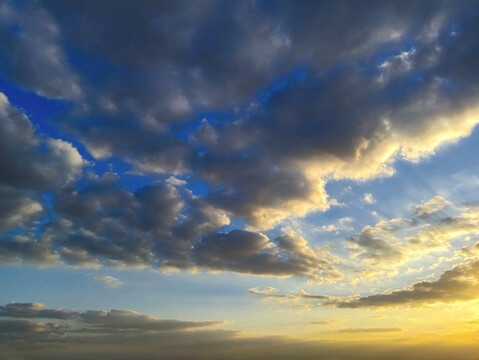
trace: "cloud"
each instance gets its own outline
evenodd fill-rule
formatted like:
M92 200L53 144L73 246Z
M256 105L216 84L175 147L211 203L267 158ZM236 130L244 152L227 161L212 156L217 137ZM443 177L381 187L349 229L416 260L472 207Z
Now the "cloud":
M3 35L17 58L37 60L20 64L21 74L31 74L26 81L9 66L11 59L6 55L2 66L19 82L49 96L72 96L72 84L81 89L82 98L58 124L62 129L82 142L96 159L117 156L131 164L135 172L145 174L186 174L193 180L205 180L212 190L205 200L237 217L245 217L252 229L268 229L290 216L303 216L312 211L327 210L333 202L324 187L330 178L365 179L393 174L393 162L401 157L412 162L434 153L439 146L469 135L477 122L476 94L473 80L476 75L473 68L461 66L466 58L475 54L474 25L477 8L472 4L463 4L462 11L445 3L430 4L426 13L416 4L376 4L366 11L362 4L323 4L284 2L274 11L258 3L232 4L210 1L201 6L186 6L180 1L170 5L147 3L138 8L119 1L112 16L109 5L88 2L57 5L47 2L33 6L3 6L3 15L9 22ZM192 121L196 113L226 109L231 113L226 121L205 121L197 128ZM29 41L51 50L40 54L24 45ZM377 53L394 53L378 63ZM447 30L451 23L456 24L456 35L452 36ZM414 49L404 50L404 44L413 41ZM265 98L253 99L261 88ZM452 82L456 87L452 93L446 85ZM346 20L349 26L337 26ZM78 68L74 76L70 67ZM450 71L459 67L465 71Z
M213 269L230 270L242 273L282 276L305 276L312 281L321 282L334 282L341 279L342 275L331 262L326 250L318 251L309 247L306 240L292 233L282 235L271 242L265 235L242 230L234 230L228 233L217 233L204 238L195 246L194 250L196 258L196 264Z
M0 40L3 50L0 56L0 66L8 77L22 85L23 87L32 89L40 95L55 98L78 99L82 93L78 77L71 69L68 64L67 57L60 44L61 32L49 13L43 7L27 4L22 8L11 3L5 2L0 5L0 20L2 24L0 28Z
M22 228L32 226L34 221L38 219L43 212L43 206L37 194L33 192L15 189L8 186L0 186L0 196L3 200L0 204L0 231L8 230L18 226Z
M194 197L189 190L176 188L169 184L156 184L143 187L133 192L97 180L79 192L67 188L60 192L54 204L59 219L43 226L43 234L39 239L29 234L2 239L0 246L4 250L2 254L3 261L9 263L25 262L50 266L65 264L77 267L92 267L110 266L118 268L148 268L177 269L200 268L218 271L232 271L240 273L286 277L295 276L304 276L315 282L335 282L343 277L334 265L335 257L325 249L320 247L310 248L306 240L290 232L271 240L263 234L244 230L233 230L227 233L215 232L218 227L229 224L229 219L225 212L211 206L200 198Z
M249 294L256 295L268 298L290 299L291 300L298 301L302 299L311 300L332 300L336 299L336 297L325 295L317 295L311 294L303 290L296 294L284 294L278 293L278 290L273 287L267 287L262 290L255 288L249 289Z
M467 137L478 123L477 68L467 65L477 52L477 5L468 2L457 8L446 3L430 3L425 11L419 4L325 4L282 2L275 11L259 2L228 4L211 0L199 5L145 3L140 6L118 1L112 14L110 4L91 1L60 4L48 1L37 4L1 4L1 36L8 51L1 53L0 67L11 81L44 96L71 100L69 110L51 119L52 127L82 144L95 159L117 158L131 165L130 173L152 177L152 184L131 192L112 174L97 179L88 175L78 184L86 164L79 152L69 142L40 135L27 117L0 96L0 183L10 206L0 220L2 231L22 227L23 233L1 237L1 261L12 264L67 265L82 267L95 267L185 269L201 267L209 270L280 276L304 276L316 282L335 282L343 276L337 269L338 259L293 234L267 237L259 231L273 228L288 217L304 216L313 211L325 211L337 202L325 191L329 181L344 179L361 180L393 175L395 160L416 162L435 153L442 145ZM412 253L448 247L452 237L474 232L473 210L467 215L431 223L429 228L409 233L392 221L367 227L347 241L354 257L371 266L405 263ZM38 191L53 191L54 207L35 232L29 231L47 210ZM233 219L247 222L244 229L223 230ZM208 187L201 196L191 191L199 181ZM422 204L421 214L435 206Z
M454 207L450 202L439 196L437 196L428 201L413 206L413 215L409 218L401 218L386 220L381 220L373 226L367 225L358 233L352 235L345 239L347 243L346 247L350 252L351 260L357 260L370 268L356 268L356 272L362 277L373 279L384 272L397 273L396 267L421 256L427 253L447 250L451 248L453 240L477 235L478 209L472 206L452 211ZM450 214L443 212L446 206L451 210ZM463 255L456 251L454 256L458 258Z
M364 194L364 199L363 197L364 202L368 204L372 204L376 203L376 201L371 193L366 193L368 194Z
M277 299L283 301L291 301L300 305L302 300L313 301L326 306L330 306L338 308L370 308L393 307L402 307L406 306L417 307L431 304L444 303L454 303L472 301L479 299L479 260L475 259L468 262L456 265L453 268L442 273L438 280L430 281L424 280L415 283L401 290L394 290L381 294L376 294L365 296L352 295L348 297L341 297L319 294L309 294L303 290L299 293L295 294L285 294L279 293L274 287L268 287L262 290L255 288L249 290L250 294L267 298ZM349 330L346 332L356 332L356 330Z
M37 134L33 125L24 113L12 106L4 94L0 92L0 184L18 188L29 188L45 190L54 190L65 186L80 177L83 166L87 164L74 146L64 140L48 138Z
M351 242L350 249L354 250L359 249L354 255L356 257L364 253L363 259L374 264L378 264L384 261L391 261L400 262L405 259L405 255L401 247L393 243L395 239L393 234L396 229L395 223L400 222L392 220L390 223L382 220L376 226L372 227L368 225L363 228L360 233L349 238L347 240Z
M412 306L420 306L425 304L444 303L452 303L475 300L479 299L479 261L473 261L457 265L453 269L445 271L438 280L432 281L422 281L415 283L410 287L402 290L394 290L388 293L371 295L350 300L335 300L327 304L342 308L390 307L407 305Z
M33 318L67 320L75 321L79 327L84 327L81 331L86 332L90 331L95 332L100 329L105 332L109 330L156 331L172 331L188 329L198 327L206 327L215 326L225 323L220 321L191 322L180 320L167 320L151 315L144 315L131 310L113 310L109 311L89 310L82 312L62 308L52 309L45 308L45 305L40 303L17 303L13 302L4 306L0 306L0 316L4 317L13 318L29 319ZM25 322L25 324L34 324L31 322Z
M69 310L61 308L53 309L47 309L44 304L38 303L19 303L13 302L6 305L0 306L0 316L4 317L19 318L33 318L56 319L64 320L69 319L74 319L78 317L79 313L73 310Z
M437 213L441 211L445 208L451 204L441 196L435 196L435 197L428 201L420 204L416 206L414 210L417 216L421 216L419 217L431 215Z
M145 359L157 358L180 359L190 358L199 359L223 359L233 354L234 358L259 359L285 357L306 360L321 357L329 359L381 359L394 357L398 359L420 359L431 356L439 360L445 360L457 357L466 360L473 360L477 353L477 345L463 344L446 346L442 343L427 343L419 345L412 345L406 341L397 346L376 340L373 344L368 341L358 344L346 338L336 341L299 341L290 337L268 336L252 336L245 333L217 328L225 323L220 321L204 321L164 320L152 315L141 314L131 310L91 311L82 312L76 319L60 319L53 317L32 320L29 314L40 309L49 312L59 309L49 309L38 303L24 304L16 303L17 308L25 308L26 312L24 317L4 318L0 320L0 345L2 349L2 356L8 359L56 360L65 358L65 354L69 354L69 358L77 360L88 358L118 359L123 360L134 358ZM363 332L375 333L400 332L400 328L353 328L340 330L343 334ZM62 310L71 313L75 310Z
M374 333L393 332L399 332L404 330L400 328L350 328L348 329L340 329L339 332L344 333Z
M104 275L106 276L94 276L93 279L97 281L102 282L106 287L113 288L117 288L122 286L123 284L123 282L118 279L114 277L109 275Z

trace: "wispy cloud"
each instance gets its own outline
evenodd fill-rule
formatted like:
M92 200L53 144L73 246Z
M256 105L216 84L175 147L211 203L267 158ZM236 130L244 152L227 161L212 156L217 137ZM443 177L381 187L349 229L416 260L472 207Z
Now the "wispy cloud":
M103 275L105 276L97 276L91 277L95 280L103 283L106 287L113 288L117 288L122 286L123 284L123 282L116 278L112 276L108 275Z

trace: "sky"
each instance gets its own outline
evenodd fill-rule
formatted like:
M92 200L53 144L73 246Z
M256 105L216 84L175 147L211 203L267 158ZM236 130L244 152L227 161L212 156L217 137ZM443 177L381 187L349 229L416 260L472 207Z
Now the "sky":
M479 60L479 3L475 1L260 1L4 0L0 2L0 354L4 360L107 359L430 359L478 359L479 347Z

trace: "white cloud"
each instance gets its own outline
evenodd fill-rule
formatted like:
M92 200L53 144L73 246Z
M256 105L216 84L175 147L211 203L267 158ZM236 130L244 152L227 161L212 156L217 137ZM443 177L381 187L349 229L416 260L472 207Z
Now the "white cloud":
M95 280L101 282L106 286L110 288L117 288L122 286L123 284L123 282L116 278L112 276L108 275L103 275L105 276L96 276L92 278Z

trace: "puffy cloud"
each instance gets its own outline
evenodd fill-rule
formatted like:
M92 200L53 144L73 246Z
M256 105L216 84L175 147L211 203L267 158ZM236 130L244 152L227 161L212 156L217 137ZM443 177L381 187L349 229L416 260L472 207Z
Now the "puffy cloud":
M29 187L34 189L51 190L64 186L80 177L82 169L85 163L78 151L69 143L60 139L55 139L44 137L35 133L35 128L26 115L11 105L4 94L0 92L0 184L8 185L14 187Z
M442 3L429 3L427 12L414 3L375 4L366 8L356 3L324 4L282 2L274 11L255 2L231 5L209 0L201 6L146 3L137 9L127 2L116 2L113 16L108 5L91 2L61 4L48 2L23 9L3 5L4 16L11 17L23 10L26 15L17 31L4 30L9 37L33 34L55 51L55 71L66 75L54 77L74 83L62 57L64 52L73 54L73 64L83 71L82 90L86 97L60 125L83 142L93 156L100 159L118 156L129 162L137 173L184 173L206 181L213 189L206 201L236 216L246 217L251 228L268 229L289 216L302 216L312 211L328 209L331 204L324 187L330 177L364 179L393 173L392 163L399 157L413 161L432 153L442 144L468 135L477 122L475 103L474 71L450 72L475 50L473 19L478 10L472 3L464 3L462 9L472 16L464 17L461 9ZM200 111L212 111L226 108L238 110L231 120L215 122L204 121L196 133L190 120ZM378 64L375 53L401 49ZM249 100L262 87L265 99L251 104ZM298 64L304 64L310 73L290 72ZM456 36L451 36L446 26L456 23ZM411 51L401 48L412 40L416 46ZM94 65L103 68L105 77L93 71ZM284 77L284 84L270 86L279 77ZM446 85L453 81L457 90L451 93ZM52 62L40 62L38 66L50 69ZM43 58L34 54L22 58ZM47 30L32 31L41 25ZM31 64L21 64L25 68L31 70ZM445 55L456 49L453 57Z
M451 204L441 196L435 196L435 197L428 201L420 204L415 207L415 212L417 216L426 216L437 213L444 209L445 208Z
M80 176L84 161L76 149L66 141L39 136L26 116L0 98L0 184L14 188L55 191L55 217L39 232L1 238L3 262L90 266L189 268L197 266L217 270L285 276L302 275L319 282L341 278L331 254L309 246L303 238L288 234L270 239L256 231L269 229L288 217L300 216L338 204L325 190L330 179L362 180L393 174L395 160L417 161L432 154L442 145L469 135L477 123L477 70L463 63L477 54L477 5L465 2L461 7L432 2L425 8L414 3L375 4L367 7L353 3L324 4L283 2L274 10L256 1L238 4L209 1L201 5L143 3L140 7L120 0L111 14L111 4L91 1L64 3L46 1L38 4L1 4L2 36L9 51L2 53L1 67L13 80L46 96L74 99L72 110L52 120L53 124L80 141L97 160L116 156L132 165L132 172L168 180L132 192L115 184L117 177L90 178L75 190L73 183ZM412 250L444 248L454 235L473 231L474 219L439 220L415 234L388 229L391 223L367 227L347 241L360 260L376 265L406 261L411 253L396 234L403 232ZM36 195L25 190L21 197L13 194L8 214L0 221L2 229L31 226L44 208ZM234 218L246 218L246 230L219 231ZM187 190L196 180L207 183L208 194L197 197ZM18 54L21 74L12 69L9 54ZM38 46L28 48L25 44L36 42L48 51L37 55Z
M17 226L22 227L29 227L33 221L39 218L43 211L43 206L35 193L27 191L15 189L8 186L0 186L0 198L2 198L2 202L0 204L0 231L3 231L11 229Z
M48 12L40 6L31 3L22 8L16 4L9 2L3 2L0 6L0 41L2 45L2 50L0 56L0 66L9 77L23 86L32 89L41 95L56 98L78 99L82 93L78 77L69 67L67 57L60 44L61 32L54 20Z
M282 276L307 276L311 281L324 282L334 282L340 280L343 276L333 264L330 254L323 249L316 249L310 248L304 239L294 234L285 234L277 238L272 242L265 235L242 230L234 230L228 233L216 233L202 239L195 247L196 264L213 269L224 270L229 270L242 273Z
M43 237L39 239L32 239L32 235L28 235L0 236L0 262L11 265L20 265L24 264L42 266L53 266L60 265L58 252L51 248L51 241L47 238Z
M55 203L60 219L45 226L43 235L38 239L28 235L5 238L0 242L3 262L14 263L23 261L47 266L63 264L85 267L99 267L104 265L122 268L148 267L169 269L174 268L184 269L198 267L206 269L275 276L304 276L313 281L322 282L335 282L343 276L335 266L337 259L326 249L319 247L310 248L306 240L290 232L271 240L263 234L244 230L234 230L228 233L215 233L216 228L229 224L229 219L223 212L211 207L198 198L192 197L188 190L181 193L171 185L150 185L131 193L123 189L106 188L100 184L87 187L81 192L64 191ZM97 279L113 285L114 278L101 277Z

